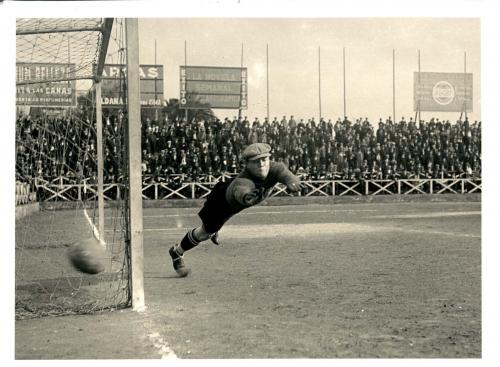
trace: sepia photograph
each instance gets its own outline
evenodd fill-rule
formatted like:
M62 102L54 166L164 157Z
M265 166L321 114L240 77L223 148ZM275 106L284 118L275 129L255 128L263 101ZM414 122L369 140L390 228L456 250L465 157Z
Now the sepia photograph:
M470 1L450 16L439 6L427 13L339 12L319 1L318 8L301 12L298 5L252 9L242 1L205 1L210 10L168 12L161 2L126 1L128 10L110 11L113 1L81 3L82 13L23 11L27 6L4 1L0 8L17 7L6 15L13 51L5 56L6 89L11 112L5 119L12 163L5 178L15 190L15 212L11 193L7 198L13 218L7 260L12 268L10 284L13 308L6 310L12 343L7 355L16 360L171 360L324 360L419 359L484 361L486 332L484 267L491 250L484 245L484 229L491 227L484 214L483 179L482 115L493 118L483 107L490 102L485 73L485 23L488 1L479 1L474 12Z

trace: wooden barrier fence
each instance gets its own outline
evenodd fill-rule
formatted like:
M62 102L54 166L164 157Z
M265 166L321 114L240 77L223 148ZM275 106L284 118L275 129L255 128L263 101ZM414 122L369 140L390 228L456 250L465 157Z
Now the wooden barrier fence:
M305 187L299 195L308 196L384 195L454 194L481 193L482 183L480 178L446 178L444 179L408 179L386 180L309 180L303 181ZM205 198L218 181L225 178L220 177L206 182L183 182L179 180L171 180L167 182L143 182L142 196L144 200L195 199ZM34 179L34 188L39 201L70 201L93 200L97 198L97 184L66 182L63 178L50 181L40 179ZM104 184L104 200L110 200L123 199L125 188L121 183ZM271 193L271 197L282 196L289 196L284 185L278 184Z

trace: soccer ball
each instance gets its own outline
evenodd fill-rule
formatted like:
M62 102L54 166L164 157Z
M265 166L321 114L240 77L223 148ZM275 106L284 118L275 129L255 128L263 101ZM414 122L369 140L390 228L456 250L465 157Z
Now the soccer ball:
M72 265L79 271L89 274L96 274L105 270L105 258L106 256L105 247L99 243L99 241L92 237L74 243L68 250L68 257Z

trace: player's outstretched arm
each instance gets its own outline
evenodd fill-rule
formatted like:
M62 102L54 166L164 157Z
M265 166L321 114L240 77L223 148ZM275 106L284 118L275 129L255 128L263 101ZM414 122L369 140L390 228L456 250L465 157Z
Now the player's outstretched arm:
M279 182L287 186L287 191L292 193L296 193L301 191L301 189L305 187L303 183L301 183L300 178L292 173L286 166L285 164L281 163L276 163L275 168L277 176Z
M301 191L301 189L305 188L305 186L302 182L298 181L299 182L291 182L286 185L287 186L287 190L292 193L297 193Z
M242 178L236 178L230 186L229 185L227 196L228 202L239 206L248 207L256 204L262 200L260 191L256 188L254 182L248 179Z

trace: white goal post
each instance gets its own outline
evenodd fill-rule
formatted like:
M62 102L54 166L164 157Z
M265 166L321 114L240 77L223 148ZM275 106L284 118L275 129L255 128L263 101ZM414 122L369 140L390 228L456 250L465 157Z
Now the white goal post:
M139 53L138 18L126 18L126 38L127 56L126 60L127 66L127 94L128 122L129 186L130 184L129 195L131 256L132 306L134 310L141 311L145 309L144 296L143 267L143 226L142 203L142 181L141 158L141 128L139 76Z

